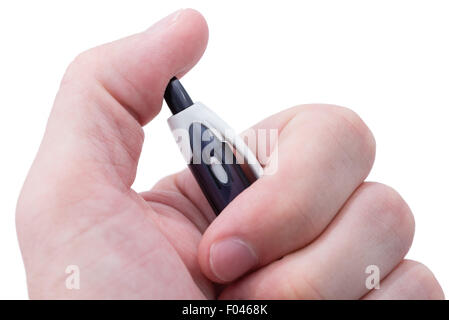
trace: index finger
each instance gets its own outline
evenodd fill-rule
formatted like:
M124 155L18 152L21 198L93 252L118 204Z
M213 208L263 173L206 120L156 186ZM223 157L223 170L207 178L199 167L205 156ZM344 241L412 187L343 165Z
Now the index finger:
M265 265L308 244L323 231L350 195L363 181L370 171L374 158L375 143L370 131L355 113L345 108L326 105L307 105L283 112L255 127L269 129L274 127L279 129L277 171L258 180L231 202L206 230L199 248L199 259L203 272L211 279L218 282L231 282L248 271Z

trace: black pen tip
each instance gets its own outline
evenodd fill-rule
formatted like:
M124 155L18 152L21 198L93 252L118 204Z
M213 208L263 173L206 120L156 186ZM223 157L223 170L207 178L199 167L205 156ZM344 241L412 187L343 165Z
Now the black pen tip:
M180 82L176 77L173 77L168 84L164 94L164 98L168 106L173 114L178 113L194 104L192 100Z

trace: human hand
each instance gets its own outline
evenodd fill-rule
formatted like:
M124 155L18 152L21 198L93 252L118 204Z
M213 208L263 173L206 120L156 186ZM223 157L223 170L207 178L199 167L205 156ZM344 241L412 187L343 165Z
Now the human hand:
M254 127L279 129L279 166L275 174L262 177L235 199L216 219L188 170L162 179L151 191L138 194L131 189L143 141L142 126L152 120L160 110L165 86L173 76L181 76L199 60L207 44L207 26L201 15L192 10L182 10L167 17L143 33L89 50L78 57L67 70L56 98L43 141L20 195L17 207L17 229L26 270L30 298L137 299L191 299L214 298L219 294L215 283L226 283L221 298L443 298L441 288L428 269L418 263L402 260L413 238L413 218L407 205L393 190L383 185L363 183L374 160L374 140L363 122L349 109L321 105L296 107L280 113ZM365 286L365 267L373 264L378 266L384 279L379 290L370 292ZM77 265L81 272L81 290L67 290L65 269L70 265Z

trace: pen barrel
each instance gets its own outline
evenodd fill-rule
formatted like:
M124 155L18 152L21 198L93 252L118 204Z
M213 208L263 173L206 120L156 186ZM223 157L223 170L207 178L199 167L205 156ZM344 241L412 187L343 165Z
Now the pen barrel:
M244 163L239 163L234 151L229 144L218 139L205 125L198 123L193 123L189 129L190 145L192 152L192 157L188 166L212 208L217 215L236 197L254 182L256 178L246 166Z
M263 175L263 170L256 157L245 143L222 119L200 102L195 102L194 104L168 118L168 124L184 158L193 175L212 208L217 215L234 199L254 182Z

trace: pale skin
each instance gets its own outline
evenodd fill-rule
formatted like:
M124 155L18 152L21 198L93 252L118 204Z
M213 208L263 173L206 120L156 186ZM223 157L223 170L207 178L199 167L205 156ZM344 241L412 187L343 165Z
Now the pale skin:
M208 40L207 23L197 11L186 9L172 14L143 32L87 51L78 56L66 71L51 114L41 146L23 187L17 206L17 230L26 270L29 294L33 299L216 299L444 299L442 289L430 270L421 263L403 259L412 244L415 223L410 209L396 191L382 184L364 182L374 162L375 144L372 134L360 118L348 108L326 105L307 105L290 108L258 123L254 128L279 129L278 168L274 174L262 177L241 194L216 218L188 169L164 178L149 191L138 193L131 188L144 138L142 128L160 112L164 89L171 77L184 75L202 56ZM369 290L365 284L365 268L370 265L379 266L381 283L379 290ZM71 264L80 268L80 290L68 290L65 285L66 269Z

